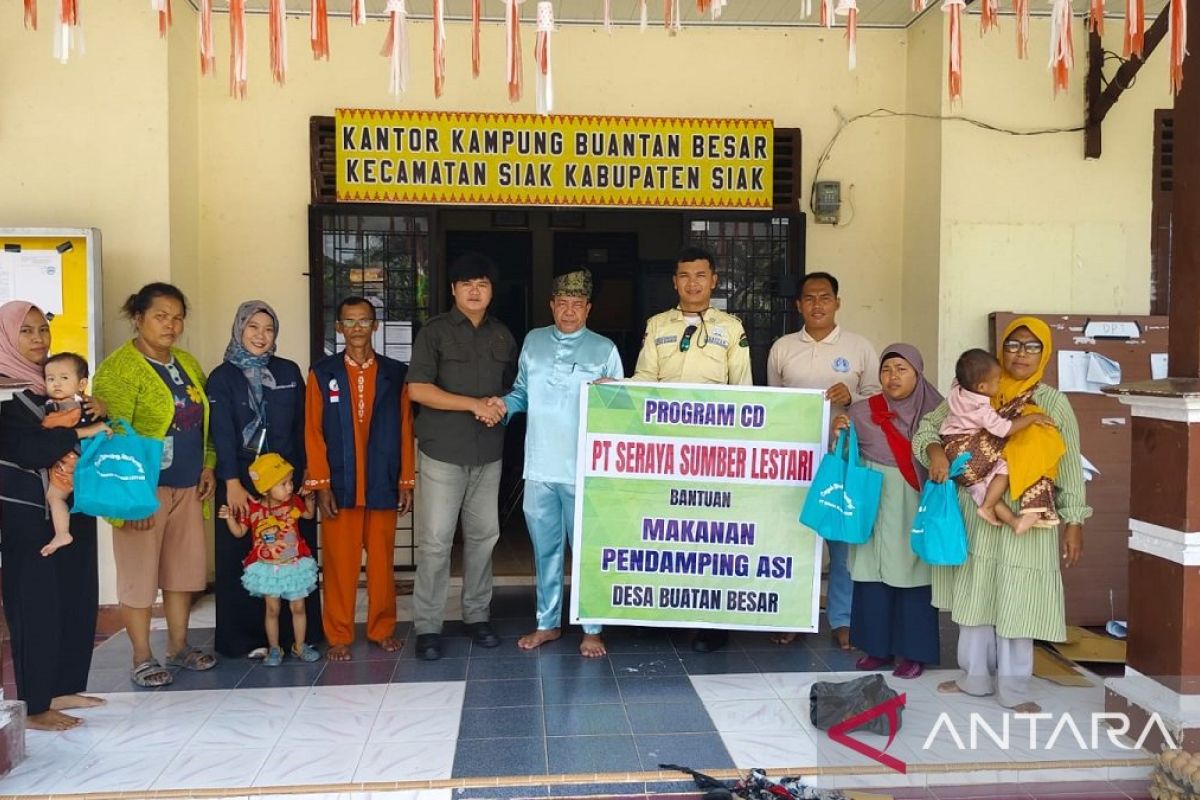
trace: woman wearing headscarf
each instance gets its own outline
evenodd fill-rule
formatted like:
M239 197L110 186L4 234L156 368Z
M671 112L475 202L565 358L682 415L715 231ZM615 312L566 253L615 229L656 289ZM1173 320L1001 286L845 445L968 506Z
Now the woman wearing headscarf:
M992 403L1001 414L1010 418L1039 412L1047 414L1055 423L1054 429L1036 425L1010 437L1003 448L1011 469L1025 464L1035 477L1048 474L1055 486L1054 505L1065 526L1060 537L1055 529L1036 529L1019 537L1009 528L992 525L978 515L968 489L959 487L959 501L968 534L968 559L960 567L939 567L933 569L933 603L950 612L959 629L958 660L964 676L937 686L940 692L982 696L995 695L1000 705L1022 713L1037 713L1039 706L1030 700L1034 640L1065 641L1065 609L1060 566L1071 568L1081 557L1083 524L1092 512L1086 504L1076 417L1065 395L1041 381L1052 354L1050 329L1043 321L1023 316L1008 325L1001 336L998 357L1002 367L1000 390ZM938 434L949 409L945 402L923 419L913 440L914 455L928 466L931 481L946 481L949 465ZM1003 499L1015 512L1022 489L1020 479L1010 473L1010 493ZM1042 465L1049 452L1061 453L1056 464ZM1055 429L1059 437L1046 436Z
M275 452L295 467L297 477L304 474L304 380L297 364L276 355L279 318L268 302L253 300L241 304L236 312L223 362L212 371L207 386L211 406L213 439L217 455L217 506L226 505L243 513L253 487L248 467L259 453ZM243 657L267 646L263 622L265 608L263 599L251 596L241 584L242 566L251 544L250 537L236 538L223 522L218 522L215 544L216 651L230 657ZM308 643L315 644L321 639L320 593L312 592L306 600ZM280 628L284 652L292 650L290 611L284 603ZM317 552L316 520L300 520L301 535L313 552Z
M18 697L27 703L27 727L39 730L65 730L80 724L81 720L62 711L103 704L103 700L79 694L85 690L94 646L98 598L96 525L94 517L72 514L69 526L75 542L45 557L39 551L54 535L45 507L45 471L76 446L78 439L74 428L41 428L42 410L46 401L42 365L51 347L50 325L42 311L28 302L13 301L0 306L0 376L28 383L30 387L0 406L0 557L3 562L3 601L10 635ZM90 398L83 403L90 416L104 417L104 406Z
M925 379L923 359L917 348L899 342L884 349L879 374L883 393L854 403L836 422L836 430L853 421L858 437L862 462L883 474L879 509L871 538L865 543L851 548L850 559L853 588L851 644L867 653L856 662L859 669L874 670L894 664L894 676L914 679L923 673L924 665L939 661L939 627L937 610L931 603L931 568L915 556L910 546L910 533L926 471L913 459L911 439L921 419L942 402L942 395Z

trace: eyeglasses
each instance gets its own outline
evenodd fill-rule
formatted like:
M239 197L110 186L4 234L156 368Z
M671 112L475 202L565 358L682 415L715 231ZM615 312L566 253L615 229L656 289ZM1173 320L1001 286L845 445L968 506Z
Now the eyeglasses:
M692 338L699 326L693 324L686 327L679 343L679 348L681 352L687 352L691 345Z
M1005 352L1012 354L1023 352L1030 355L1038 355L1042 353L1043 349L1043 344L1039 341L1028 341L1008 340L1003 343L1003 348Z
M344 319L339 321L339 324L346 329L352 329L356 327L364 329L368 329L376 324L376 319Z

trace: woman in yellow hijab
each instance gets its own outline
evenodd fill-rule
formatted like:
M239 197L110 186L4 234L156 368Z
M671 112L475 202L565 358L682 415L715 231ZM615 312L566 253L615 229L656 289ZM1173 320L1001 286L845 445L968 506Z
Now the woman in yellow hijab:
M940 692L996 697L998 704L1024 714L1039 712L1032 675L1034 640L1065 641L1066 633L1061 568L1074 566L1082 554L1083 523L1092 513L1086 505L1077 421L1066 396L1042 381L1051 356L1051 332L1046 324L1034 318L1022 316L1006 327L997 349L1003 371L996 406L1001 415L1047 414L1056 427L1035 425L1010 438L1004 447L1010 473L1010 508L1016 512L1026 503L1041 503L1065 525L1060 531L1045 527L1017 537L1009 527L993 525L978 515L968 489L959 488L960 507L968 533L968 560L959 567L933 567L932 602L939 609L948 610L959 629L958 660L963 676L937 686ZM912 439L914 455L929 468L930 480L945 481L949 465L938 433L949 411L945 403L924 417Z

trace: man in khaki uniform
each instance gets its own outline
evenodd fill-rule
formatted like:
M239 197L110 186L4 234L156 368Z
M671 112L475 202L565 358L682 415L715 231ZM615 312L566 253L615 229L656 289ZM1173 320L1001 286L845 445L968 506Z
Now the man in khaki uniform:
M653 316L648 320L642 347L632 381L752 385L749 346L742 323L735 317L709 305L718 280L712 256L707 250L689 246L680 253L673 282L680 300L677 307Z
M713 254L699 247L687 247L679 254L673 282L679 298L678 307L653 316L648 320L642 347L632 380L650 382L752 385L749 345L742 323L736 317L711 307L710 300L718 281ZM696 630L691 646L698 652L710 652L722 648L728 641L728 631Z

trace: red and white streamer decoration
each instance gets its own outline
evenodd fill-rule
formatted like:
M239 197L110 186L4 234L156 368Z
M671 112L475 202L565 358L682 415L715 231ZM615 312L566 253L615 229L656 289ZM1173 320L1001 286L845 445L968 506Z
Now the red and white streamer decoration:
M834 0L820 0L820 25L828 29L832 29L834 22Z
M1028 58L1029 19L1030 21L1029 0L1013 0L1013 7L1016 21L1017 54L1020 59Z
M552 112L554 101L551 52L551 37L554 27L553 4L547 0L540 0L537 4L537 29L534 52L536 64L535 69L536 82L535 95L535 106L538 114L547 115Z
M804 19L812 16L812 0L801 0L801 13Z
M1144 47L1145 25L1145 17L1144 0L1126 0L1126 5L1123 54L1126 58L1133 56L1142 57Z
M680 0L664 0L664 26L670 33L675 34L682 30L682 18L681 13Z
M848 66L849 70L855 70L857 65L857 0L840 0L836 9L836 14L847 17L845 38L847 39L848 53Z
M230 0L229 5L230 31L230 92L234 98L245 99L247 86L247 68L245 26L245 0Z
M480 40L481 16L481 0L472 0L472 74L474 78L479 78L481 59Z
M1183 82L1183 63L1187 53L1187 0L1171 0L1169 15L1169 35L1171 42L1170 80L1172 92L1177 95L1181 90Z
M927 0L911 0L910 8L913 13L919 13L924 11L927 5Z
M962 14L965 7L965 0L943 0L941 10L948 15L949 36L948 81L948 91L950 102L961 101L962 89Z
M639 24L640 32L645 33L648 28L648 17L647 0L639 0L639 8L640 20Z
M506 78L510 102L516 102L520 100L522 92L522 73L520 31L520 16L519 5L522 0L504 0L506 7L505 17L506 23Z
M1055 93L1068 90L1070 71L1073 67L1072 14L1070 0L1052 0L1050 51L1050 59L1049 66L1052 72Z
M215 74L215 53L213 25L212 0L200 0L198 12L198 44L201 75Z
M280 86L285 83L288 63L287 58L286 14L283 0L269 0L268 14L269 32L269 56L273 81Z
M310 43L314 59L321 59L328 60L330 55L327 0L310 0Z
M58 9L58 17L55 32L53 50L54 57L62 63L66 64L72 51L77 55L84 54L84 46L82 30L80 26L78 0L61 0Z
M603 0L603 28L606 33L612 34L614 27L612 19L611 0Z
M1104 15L1105 11L1104 4L1104 0L1090 0L1088 16L1088 30L1103 35L1104 29Z
M982 0L980 15L980 36L990 31L998 29L998 15L999 13L998 0Z
M151 8L158 14L158 24L160 37L165 37L172 22L172 17L171 0L151 0Z
M24 25L26 29L37 30L37 0L24 0L23 4L24 14Z
M727 4L729 0L697 0L697 9L701 14L706 13L710 13L711 19L716 20L720 18L724 8Z
M440 98L443 92L446 70L445 63L446 36L445 31L444 4L445 0L433 0L433 57L434 93L436 98Z
M367 20L366 4L366 0L351 0L350 13L351 26L360 26L365 24Z
M406 19L408 14L404 0L388 0L385 10L389 17L388 32L380 55L390 58L389 91L397 98L406 91L409 68L409 57Z

